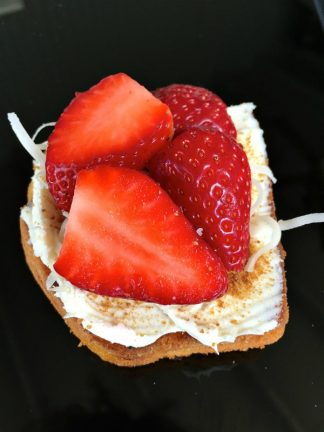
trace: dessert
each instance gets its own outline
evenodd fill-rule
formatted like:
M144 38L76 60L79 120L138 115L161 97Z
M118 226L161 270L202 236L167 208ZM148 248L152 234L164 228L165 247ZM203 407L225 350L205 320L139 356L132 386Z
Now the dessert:
M70 174L73 181L60 184L51 196L47 179L51 174L47 158L45 174L43 152L29 137L14 113L9 116L13 129L35 159L34 174L28 192L28 204L22 208L20 221L22 240L27 262L41 288L79 340L103 359L122 366L135 366L151 363L161 358L171 358L199 353L211 353L262 347L277 340L282 336L288 317L285 279L283 266L284 252L280 244L280 229L275 219L271 182L274 178L268 166L263 133L253 115L254 104L243 104L227 108L227 113L236 128L238 144L231 142L235 135L228 133L232 138L224 138L226 144L246 153L252 173L252 189L246 179L232 198L236 199L238 193L245 197L238 212L250 220L250 231L247 235L242 222L237 231L243 240L250 239L250 256L247 262L246 246L238 261L240 266L245 264L248 271L225 271L217 249L203 238L204 227L200 226L194 228L167 194L144 173L137 170L144 166L140 163L135 172L128 163L116 164L102 163L102 154L93 155L92 148L84 166ZM176 122L176 137L173 142L184 139L183 134L206 136L213 141L225 135L221 127L194 124L192 131L178 131L179 126ZM168 108L162 102L164 117L159 123L164 130L162 142L154 152L156 156L167 148L171 133ZM151 171L154 164L151 153L144 163ZM61 207L61 201L56 199L56 191L68 196ZM55 145L55 129L49 140L49 147ZM237 243L229 242L229 248L237 254ZM129 178L138 188L128 190ZM162 211L156 205L156 197L161 197ZM190 267L193 271L195 283L190 285ZM78 258L82 253L86 259L78 266ZM155 232L148 228L148 220L156 227ZM107 255L106 266L101 266L102 258ZM154 143L160 140L147 134ZM135 199L142 190L144 198ZM224 243L229 230L225 226ZM153 190L154 199L147 198ZM70 215L63 209L71 207ZM175 116L174 107L170 106L171 113ZM248 168L244 162L243 168L247 174ZM143 241L138 238L141 229ZM129 202L133 192L134 200ZM222 110L222 118L227 118ZM246 196L247 188L251 193Z

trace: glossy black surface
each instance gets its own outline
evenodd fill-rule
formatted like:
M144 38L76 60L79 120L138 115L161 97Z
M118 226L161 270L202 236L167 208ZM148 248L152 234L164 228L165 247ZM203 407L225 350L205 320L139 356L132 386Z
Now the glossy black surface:
M84 348L78 349L77 342L38 288L25 264L19 241L18 223L19 207L25 203L26 188L32 171L30 158L18 144L7 123L4 113L15 110L30 133L41 123L55 120L75 91L85 89L107 74L125 71L150 89L173 82L182 82L205 86L219 93L228 104L254 100L258 107L256 113L264 130L272 167L278 179L275 196L279 218L290 218L307 212L324 211L324 46L320 20L312 3L307 1L194 1L40 0L23 1L0 1L0 141L1 185L0 396L0 432L47 431L127 430L135 426L144 431L271 431L316 432L324 430L324 320L323 316L324 284L324 226L311 226L284 233L283 242L288 253L287 266L290 312L290 321L283 339L262 351L161 362L157 364L132 370L118 368L104 363Z

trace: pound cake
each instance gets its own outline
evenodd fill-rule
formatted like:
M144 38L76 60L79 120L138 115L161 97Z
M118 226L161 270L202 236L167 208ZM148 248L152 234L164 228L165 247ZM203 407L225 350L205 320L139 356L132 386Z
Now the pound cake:
M155 91L154 96L123 73L105 79L88 91L77 95L61 116L47 142L37 146L24 129L14 113L7 115L16 134L34 158L34 174L28 189L27 204L21 209L20 224L22 243L27 263L38 284L79 341L104 360L120 366L137 366L152 363L160 359L261 348L276 341L283 335L288 318L287 293L284 266L285 253L280 243L281 227L276 221L272 184L275 179L269 167L263 132L253 114L255 107L251 102L227 107L220 98L207 90L192 86L174 85ZM219 169L215 171L215 179L210 173L211 164L204 159L210 150ZM180 158L190 152L197 152L197 160L191 157L182 162ZM206 217L209 206L213 206L214 219ZM75 156L73 152L77 146L86 150ZM105 116L107 109L110 115L107 121ZM105 187L98 183L101 178Z

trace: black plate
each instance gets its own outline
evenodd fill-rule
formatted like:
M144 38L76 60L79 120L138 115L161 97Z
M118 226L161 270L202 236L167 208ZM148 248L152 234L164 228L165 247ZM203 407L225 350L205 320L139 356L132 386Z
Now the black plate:
M0 320L1 342L0 367L0 430L4 432L19 431L78 431L117 427L121 430L136 426L143 430L168 431L299 431L316 432L324 430L323 363L324 235L323 226L315 225L284 233L283 242L288 253L287 262L290 314L290 321L283 339L261 351L169 361L132 370L119 368L104 363L86 349L77 349L77 342L38 288L25 264L19 241L18 223L19 207L25 203L26 188L32 172L30 157L19 145L7 123L5 112L16 111L31 134L40 123L55 120L75 91L87 88L105 75L123 70L151 89L174 82L182 82L205 86L219 93L229 105L251 100L258 106L256 114L264 130L272 167L278 179L275 191L278 217L285 219L309 212L324 211L324 148L323 144L324 80L323 35L318 14L309 1L252 1L172 0L148 1L104 0L36 1L7 0L0 2L0 47L1 161L1 261Z

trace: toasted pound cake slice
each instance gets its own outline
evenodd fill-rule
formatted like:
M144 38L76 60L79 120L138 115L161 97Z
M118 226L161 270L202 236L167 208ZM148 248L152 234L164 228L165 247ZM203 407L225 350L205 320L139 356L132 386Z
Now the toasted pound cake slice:
M48 189L43 170L35 164L35 172L28 190L28 204L22 208L20 222L22 243L28 265L41 288L80 342L106 361L122 366L137 366L152 363L163 358L183 357L198 353L204 354L239 350L245 351L251 348L261 348L278 340L283 334L288 318L287 293L283 262L285 254L281 244L272 247L273 230L270 217L275 218L275 208L273 199L271 181L273 177L269 168L263 133L252 113L254 104L243 104L227 108L238 132L237 139L247 153L254 181L252 193L253 213L251 217L251 243L250 247L252 258L248 264L250 272L230 272L228 292L219 299L196 305L164 305L97 295L77 288L52 271L60 248L64 226L64 216L55 206ZM265 251L259 258L254 253L258 250ZM258 258L254 266L253 257Z

